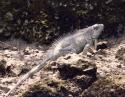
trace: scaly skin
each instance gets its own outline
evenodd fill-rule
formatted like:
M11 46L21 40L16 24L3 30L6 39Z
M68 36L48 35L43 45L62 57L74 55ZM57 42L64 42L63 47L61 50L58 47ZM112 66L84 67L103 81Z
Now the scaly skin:
M94 41L94 45L96 49L96 43L97 39L101 33L104 28L104 25L102 24L96 24L94 25L93 25L87 28L81 29L77 31L72 35L65 37L61 39L57 42L54 43L52 47L52 50L47 54L48 56L42 63L32 69L20 79L14 87L9 91L8 92L4 97L9 97L10 93L14 92L15 89L20 85L27 79L32 75L40 70L45 66L47 61L51 60L55 60L59 57L63 55L66 55L68 53L79 53L83 51L83 52L85 55L87 51L93 44Z

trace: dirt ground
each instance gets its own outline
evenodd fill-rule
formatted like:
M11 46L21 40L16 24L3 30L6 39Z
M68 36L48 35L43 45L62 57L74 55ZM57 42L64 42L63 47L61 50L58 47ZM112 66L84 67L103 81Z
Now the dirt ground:
M36 45L37 44L27 44L22 41L14 40L16 41L10 42L0 42L0 97L1 97L9 90L13 87L20 78L32 68L38 64L44 59L46 55L45 53L46 53L45 49L43 49L44 47ZM87 58L95 63L97 67L97 70L98 76L104 77L106 76L110 76L110 80L111 78L115 84L119 86L125 86L125 41L123 40L117 41L119 42L114 42L112 39L109 44L106 44L106 48L105 46L103 50L102 46L95 55L93 55L90 53L88 53ZM13 97L17 97L21 91L24 91L34 83L41 80L41 76L45 78L47 77L51 77L50 78L56 74L55 72L52 72L48 70L41 70L41 71L37 73L33 76L25 81L15 92L10 95ZM92 90L88 88L88 92ZM111 47L110 43L114 43L113 44ZM125 97L123 96L116 96L119 97ZM88 97L90 96L85 96Z

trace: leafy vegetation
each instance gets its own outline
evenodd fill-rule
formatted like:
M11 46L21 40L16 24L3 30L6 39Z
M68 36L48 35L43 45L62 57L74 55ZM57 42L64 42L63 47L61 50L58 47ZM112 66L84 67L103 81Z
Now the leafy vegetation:
M125 32L125 12L124 14L125 6L124 8L125 1L121 0L71 0L0 0L0 29L0 39L4 39L12 37L17 38L21 38L29 42L49 43L54 39L61 35L74 30L75 29L83 28L90 25L97 23L102 23L104 24L106 29L102 36L104 37L111 36L111 35L118 36L122 33Z

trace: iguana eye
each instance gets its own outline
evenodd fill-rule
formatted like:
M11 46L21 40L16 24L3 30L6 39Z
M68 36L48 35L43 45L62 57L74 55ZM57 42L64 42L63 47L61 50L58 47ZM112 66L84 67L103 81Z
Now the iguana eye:
M98 30L98 26L92 27L94 28L94 30Z

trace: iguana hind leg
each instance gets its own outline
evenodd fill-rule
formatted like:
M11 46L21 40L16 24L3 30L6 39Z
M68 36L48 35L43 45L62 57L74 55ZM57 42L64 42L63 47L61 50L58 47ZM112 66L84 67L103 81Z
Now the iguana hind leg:
M97 50L97 41L98 43L97 39L94 39L94 49Z

